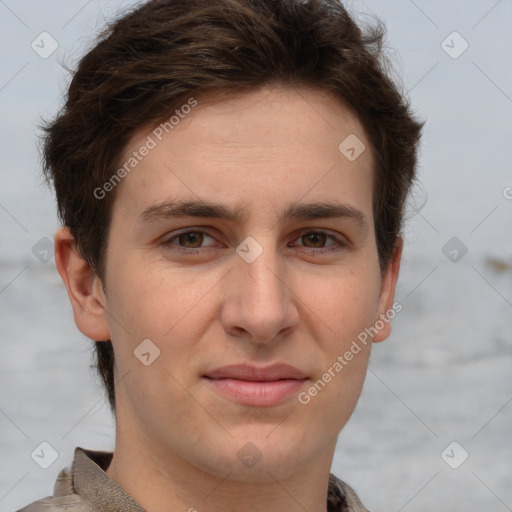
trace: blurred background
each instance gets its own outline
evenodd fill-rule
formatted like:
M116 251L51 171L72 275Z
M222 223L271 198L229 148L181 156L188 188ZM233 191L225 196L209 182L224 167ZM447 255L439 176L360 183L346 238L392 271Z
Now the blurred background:
M388 54L418 116L426 122L419 168L420 178L408 205L404 255L396 298L404 307L393 321L393 333L387 341L374 346L366 384L356 411L340 436L331 471L352 485L371 511L512 511L512 58L512 3L508 0L378 0L346 2L363 23L372 21L368 14L375 14L387 25ZM113 450L114 424L94 371L90 368L92 343L76 329L66 291L55 270L52 237L58 226L54 197L42 182L37 145L37 123L55 113L68 80L61 64L73 65L108 19L134 2L107 0L0 0L0 101L2 117L0 140L0 329L2 356L0 360L0 512L16 510L32 501L51 494L58 471L71 463L74 447Z

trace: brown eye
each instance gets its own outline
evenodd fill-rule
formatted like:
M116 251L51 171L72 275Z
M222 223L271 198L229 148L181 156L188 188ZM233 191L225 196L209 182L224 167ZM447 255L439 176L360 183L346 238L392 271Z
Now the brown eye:
M162 241L161 245L167 250L174 251L189 255L203 255L211 251L218 250L219 244L215 244L216 240L213 236L202 230L188 230L176 234L170 238Z
M198 248L202 246L203 240L203 233L198 231L190 231L188 232L182 233L178 235L177 239L180 245L187 248Z
M338 252L347 249L347 244L343 238L331 234L323 231L303 231L297 240L297 246L301 248L301 250L313 255L320 256Z
M307 233L301 237L302 241L307 247L316 248L323 248L327 240L327 234L318 232L314 232L312 233ZM306 245L310 243L311 245Z

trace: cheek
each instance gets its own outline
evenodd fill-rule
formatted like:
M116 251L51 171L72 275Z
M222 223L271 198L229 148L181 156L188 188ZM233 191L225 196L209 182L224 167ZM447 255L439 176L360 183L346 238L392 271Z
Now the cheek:
M313 337L322 354L319 370L310 388L306 389L302 403L311 401L311 411L317 414L321 410L330 410L331 421L338 425L344 425L354 409L363 387L372 345L372 341L365 330L373 325L378 317L379 287L379 274L373 271L351 272L325 281L325 286L308 295L308 302L315 314L309 317L315 333ZM323 321L318 323L318 317Z
M378 310L380 286L380 275L377 269L367 266L357 270L342 269L329 271L328 275L309 277L302 280L302 290L300 294L313 314L312 318L321 319L324 326L342 343L357 336L364 329L375 322L378 316Z
M131 350L144 339L149 338L162 348L172 339L174 347L179 350L180 338L177 334L186 330L189 347L203 326L211 316L215 285L223 276L218 272L199 276L189 270L173 269L147 265L140 262L127 263L118 272L110 284L111 293L108 299L108 306L113 318L110 323L113 337L117 339L123 339L123 346L130 345Z
M168 389L171 397L179 398L184 392L177 381L188 387L189 375L184 371L193 365L191 360L194 356L194 347L199 343L211 317L208 312L212 307L212 303L203 299L218 279L201 279L182 272L154 268L150 271L138 271L139 266L126 264L110 284L112 292L107 305L112 313L110 324L118 376L123 382L119 389L118 396L124 395L130 402L137 403L143 408L153 402L148 399L148 390ZM190 400L184 395L183 399L188 405ZM180 407L179 400L172 407ZM149 352L145 362L143 356Z

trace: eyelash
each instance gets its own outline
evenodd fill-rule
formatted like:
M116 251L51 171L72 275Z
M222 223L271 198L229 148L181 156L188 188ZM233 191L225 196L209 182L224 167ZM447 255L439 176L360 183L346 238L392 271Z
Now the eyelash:
M201 233L213 238L215 238L204 230L196 229L189 229L178 233L167 240L163 241L161 245L170 250L190 255L195 254L209 253L212 250L218 249L218 247L202 247L195 249L188 249L171 243L180 236L189 233ZM336 243L326 248L322 248L316 249L303 246L309 253L316 254L320 253L325 255L331 253L338 252L346 248L347 244L337 237L322 230L307 230L300 233L297 238L301 238L305 235L312 234L318 234L325 235Z

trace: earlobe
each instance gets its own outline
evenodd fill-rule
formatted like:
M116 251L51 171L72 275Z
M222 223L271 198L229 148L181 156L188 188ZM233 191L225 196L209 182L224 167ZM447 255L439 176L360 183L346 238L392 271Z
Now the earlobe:
M391 334L391 319L388 315L389 311L393 311L393 317L395 309L393 307L394 301L395 289L399 273L401 259L403 248L403 240L400 236L396 236L395 245L391 261L382 276L380 297L379 304L379 326L385 324L374 337L373 342L379 342L383 341Z
M110 340L110 333L106 311L106 299L100 279L80 253L77 244L68 227L61 227L55 235L55 258L57 269L66 287L73 310L75 322L78 328L85 336L97 341Z

